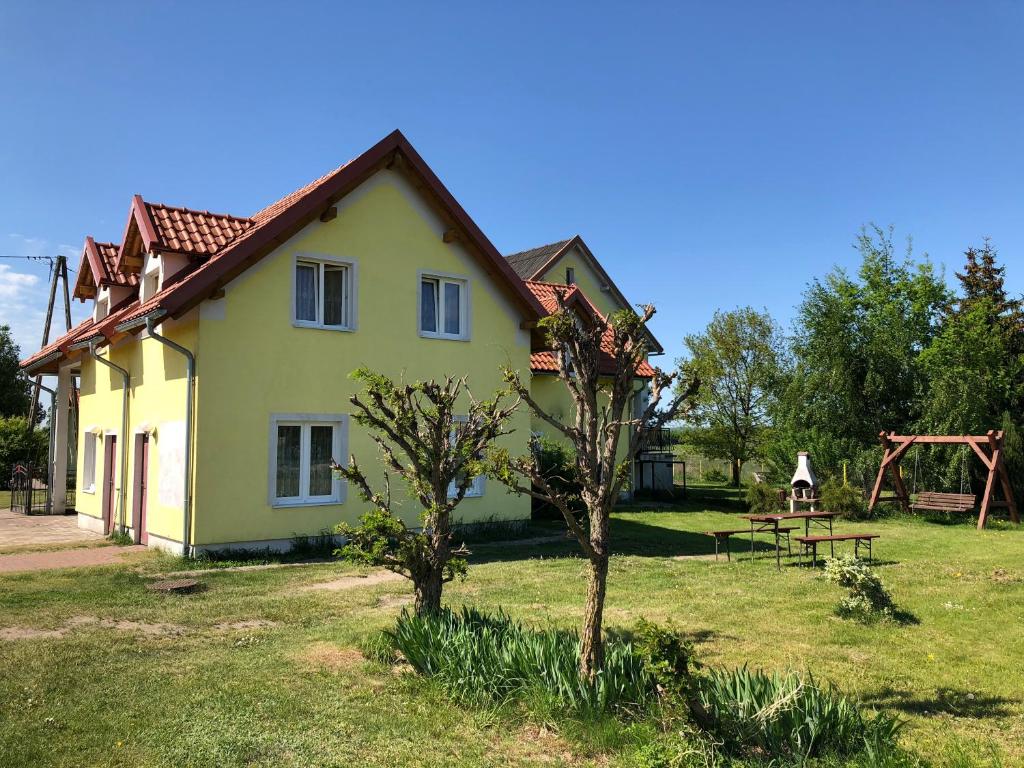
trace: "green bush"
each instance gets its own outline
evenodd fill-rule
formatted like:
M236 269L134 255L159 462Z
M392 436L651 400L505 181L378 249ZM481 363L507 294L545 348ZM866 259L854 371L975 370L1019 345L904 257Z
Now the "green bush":
M531 442L532 452L538 463L538 467L542 475L552 488L559 492L568 494L570 501L570 508L581 511L585 508L581 499L581 487L577 479L577 464L574 452L569 446L546 437L541 436ZM553 506L537 499L532 500L532 515L537 518L551 518L562 519L562 513Z
M895 611L895 605L880 578L866 563L852 556L846 556L839 558L829 558L825 564L825 577L830 581L849 590L849 594L841 600L837 609L837 614L843 617L863 621L870 621L880 618L893 618Z
M501 612L493 617L466 607L457 612L445 609L439 615L419 617L404 610L393 629L388 631L393 646L417 672L438 682L457 700L474 706L496 706L515 700L539 700L577 715L592 716L615 710L636 710L653 698L654 685L639 653L627 642L613 641L606 643L604 667L593 682L581 681L578 671L580 637L575 632L550 630L536 631L525 628Z
M828 480L820 488L819 496L822 507L828 511L838 513L842 518L854 520L863 519L868 517L865 503L861 489L850 485L845 485L835 480Z
M728 478L722 470L716 467L709 467L702 472L702 481L709 483L724 483L728 481Z
M734 670L712 670L701 676L697 690L700 702L713 722L714 734L731 753L755 754L799 760L820 756L843 757L866 754L880 758L894 749L902 722L884 713L867 717L852 700L840 694L834 687L819 685L811 675L768 673L744 668Z
M747 487L746 500L749 510L753 514L771 514L779 510L779 494L776 488L766 483L752 483Z

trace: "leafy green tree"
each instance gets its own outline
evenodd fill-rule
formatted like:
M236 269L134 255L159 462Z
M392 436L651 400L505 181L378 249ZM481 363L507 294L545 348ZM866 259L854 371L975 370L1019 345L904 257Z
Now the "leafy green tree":
M45 468L49 436L48 430L40 428L30 429L27 417L23 415L16 416L0 416L0 488L6 489L10 487L14 466L19 463L29 464Z
M904 431L918 423L927 381L917 359L939 332L941 315L952 299L950 293L928 258L916 259L909 239L902 259L897 255L892 232L874 226L860 233L855 244L862 261L855 277L838 268L809 284L799 305L792 348L794 363L774 411L776 434L767 453L781 475L791 469L797 449L812 452L816 466L826 474L838 473L844 460L853 460L856 473L866 480L877 470L877 435L882 429Z
M22 416L28 413L31 393L31 386L20 374L19 363L21 355L19 346L14 342L9 325L0 325L0 416Z
M692 381L663 403L663 396L669 392L679 373L666 374L656 368L650 384L650 398L644 412L631 417L627 410L635 395L637 368L648 356L646 325L655 312L653 306L644 306L642 315L626 309L587 322L566 307L557 293L558 311L540 321L559 362L559 376L572 403L571 420L562 420L538 404L516 370L506 369L505 379L530 409L572 447L576 460L571 477L554 484L535 452L518 458L501 449L492 453L491 473L515 492L528 495L557 508L588 560L588 591L581 634L580 677L592 682L603 667L604 657L602 626L610 552L610 515L630 474L631 464L645 438L689 408L700 382ZM582 520L577 518L578 503L586 507Z
M359 489L361 497L373 506L356 527L341 523L336 530L348 539L339 554L355 562L382 566L413 581L416 613L420 615L440 613L443 584L466 574L466 546L453 543L452 515L476 477L484 472L484 455L495 440L508 433L507 422L520 403L501 391L491 400L474 400L464 378L403 384L362 367L351 375L365 386L364 396L354 395L349 400L356 409L352 418L368 429L382 456L384 466L383 489L373 490L353 454L346 467L332 462L332 469ZM405 525L390 491L390 473L400 476L421 508L418 529Z
M769 314L747 307L728 312L717 312L703 333L685 336L689 357L679 362L683 381L701 380L702 384L695 403L687 418L698 428L693 435L697 447L706 457L726 459L731 463L733 485L739 487L742 464L754 457L770 421L769 413L782 376L785 347L779 327Z

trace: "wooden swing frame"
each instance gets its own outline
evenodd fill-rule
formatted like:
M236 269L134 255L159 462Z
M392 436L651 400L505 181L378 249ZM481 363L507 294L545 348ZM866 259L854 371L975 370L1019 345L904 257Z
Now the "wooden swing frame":
M898 501L905 512L910 511L910 499L899 468L899 463L913 444L968 444L987 469L988 473L979 511L977 526L979 530L985 527L990 510L994 507L1007 507L1012 522L1019 524L1020 518L1004 460L1004 431L990 430L983 436L961 435L898 435L894 433L881 432L879 438L884 450L884 454L868 505L869 512L880 502ZM881 496L883 482L887 471L890 475L893 488L893 496ZM997 478L1000 483L1003 495L1003 500L992 499Z

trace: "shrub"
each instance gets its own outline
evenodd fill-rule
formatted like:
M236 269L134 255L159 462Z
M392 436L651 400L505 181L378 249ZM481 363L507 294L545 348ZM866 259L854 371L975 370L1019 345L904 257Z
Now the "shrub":
M779 495L776 488L766 483L753 483L747 487L746 496L746 500L749 510L753 514L770 514L778 511L779 505Z
M864 562L852 556L845 556L841 558L829 558L825 564L825 577L830 581L849 590L849 594L840 600L836 613L844 618L850 618L862 621L869 621L879 618L893 618L895 610L895 606L879 576Z
M720 469L716 467L709 467L702 472L702 481L709 483L724 483L728 481L726 474Z
M745 667L737 670L713 670L702 676L697 690L701 703L713 722L714 733L729 751L736 753L759 753L763 755L801 759L823 755L850 756L865 753L881 756L894 749L902 722L882 712L868 718L852 700L842 695L833 687L820 686L811 675L783 674L752 671Z
M570 631L536 631L525 628L502 612L492 616L469 608L457 612L445 609L438 615L419 616L404 610L390 634L393 645L416 671L437 681L457 700L470 705L493 706L519 699L541 700L579 715L596 715L613 710L635 709L641 707L653 696L654 686L641 657L628 642L617 641L606 644L604 667L592 682L582 680L579 673L579 635Z
M826 510L839 513L841 517L852 520L863 519L867 517L866 506L861 489L850 485L845 485L835 480L828 480L821 486L819 494L822 507Z
M576 462L574 450L567 445L543 436L533 441L532 447L540 473L555 491L566 493L570 496L570 508L581 511L585 508L581 499L581 487L576 478ZM534 517L562 519L562 515L552 504L533 498L532 510Z

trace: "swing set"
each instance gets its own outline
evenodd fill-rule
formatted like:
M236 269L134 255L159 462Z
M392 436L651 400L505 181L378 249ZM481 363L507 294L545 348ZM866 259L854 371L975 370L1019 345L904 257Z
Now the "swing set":
M977 501L972 493L964 493L966 473L966 452L962 462L961 493L916 492L917 473L915 459L914 490L916 498L912 503L902 476L900 462L913 445L931 444L962 445L970 447L988 470L987 477L978 512L977 529L984 529L990 510L995 507L1007 508L1012 522L1021 523L1004 460L1004 431L990 430L983 436L959 435L899 435L882 431L879 436L884 454L868 505L869 512L880 502L898 501L905 512L914 509L922 509L955 512L973 511ZM892 496L882 496L882 485L887 472L891 476ZM997 478L1000 484L1003 498L999 501L993 498Z

